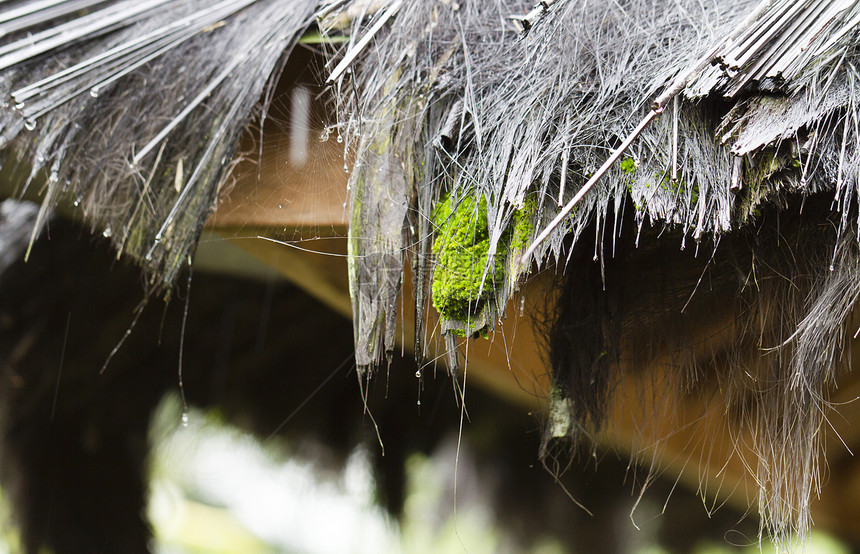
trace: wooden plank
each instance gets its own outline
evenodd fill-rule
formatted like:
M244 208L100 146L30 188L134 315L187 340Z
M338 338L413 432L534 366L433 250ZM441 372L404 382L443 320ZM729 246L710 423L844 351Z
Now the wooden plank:
M219 207L209 221L210 228L235 229L249 228L261 231L273 229L320 229L327 234L337 233L344 234L348 220L346 205L346 195L348 174L344 169L343 146L331 138L325 142L318 140L323 131L321 127L312 128L307 145L308 162L297 164L289 160L289 136L266 137L262 160L258 163L247 155L234 169L233 182L222 195ZM254 151L254 141L244 144L244 151Z

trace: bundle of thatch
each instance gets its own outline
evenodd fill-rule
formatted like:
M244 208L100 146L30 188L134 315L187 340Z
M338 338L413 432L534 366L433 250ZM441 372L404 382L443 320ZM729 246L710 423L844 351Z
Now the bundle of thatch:
M78 208L94 228L140 262L155 290L171 284L192 253L204 222L214 208L221 186L226 182L240 137L260 102L269 93L290 50L311 21L317 2L312 0L286 2L245 0L201 1L180 0L116 1L18 2L0 11L0 88L4 100L0 118L0 142L8 165L23 163L27 177L18 194L25 194L29 186L40 187L44 215L60 201Z
M858 244L852 218L860 155L856 100L857 2L818 0L620 1L379 1L185 0L19 2L0 12L0 85L5 103L0 115L0 143L9 158L27 163L26 186L45 183L42 215L63 199L78 207L92 225L142 264L156 289L171 284L188 257L224 182L241 133L288 51L315 15L335 46L328 77L339 103L341 129L356 165L351 174L350 272L358 366L364 372L392 352L404 262L412 265L418 323L430 301L440 313L452 367L458 365L457 340L491 331L523 277L536 267L554 265L572 275L549 340L556 379L555 403L573 418L552 428L577 435L600 426L625 357L647 367L655 339L678 359L679 386L690 391L702 382L696 338L685 334L691 312L705 318L717 293L735 299L726 310L738 340L718 353L728 367L720 377L727 409L755 431L763 520L775 535L808 528L808 500L817 486L817 455L828 386L842 362L846 321L860 291L856 267ZM651 282L618 271L648 271L647 255L667 257L666 240L674 252L692 245L701 258L681 261L668 280ZM834 196L833 208L819 208L811 224L786 215L821 191ZM418 325L415 350L421 355L425 330ZM637 296L620 294L632 280ZM832 227L820 227L832 211Z
M473 336L491 330L525 273L551 263L570 274L550 340L558 407L573 416L561 429L578 436L600 427L624 367L652 366L668 352L681 391L702 390L704 360L725 367L718 380L725 408L754 435L752 469L761 488L760 507L766 528L778 537L808 528L808 502L818 486L818 455L827 406L827 389L845 360L846 323L860 291L856 262L858 246L852 218L860 153L857 120L855 55L860 7L856 2L815 1L625 2L497 2L334 2L351 25L341 64L329 76L342 100L342 123L355 149L356 167L352 176L351 277L358 365L372 366L394 347L394 323L404 261L412 261L417 319L422 320L428 295L441 316L452 365L457 363L455 336ZM735 340L701 354L702 338L689 329L707 318L725 317ZM656 273L647 269L674 257L663 248L645 242L673 240L672 250L693 246L701 259L678 260L659 280L641 282ZM811 215L798 220L806 199L825 190L833 207L807 208ZM794 195L802 200L782 212Z

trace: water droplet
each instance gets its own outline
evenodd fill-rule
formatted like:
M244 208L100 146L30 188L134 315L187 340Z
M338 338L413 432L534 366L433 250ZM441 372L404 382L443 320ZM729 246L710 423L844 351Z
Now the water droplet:
M343 142L343 138L341 134L338 134L336 139L338 143L342 143Z
M519 312L519 316L522 317L524 314L525 300L525 296L522 296L520 300Z
M349 173L349 166L346 164L345 163L343 168L346 173Z
M829 271L831 272L835 271L835 268L833 264L832 263L829 267Z
M181 422L183 427L188 427L189 417L187 412L183 412L181 418Z
M320 138L320 142L324 142L328 141L330 133L329 129L326 129L321 133Z
M417 400L417 406L421 406L421 400L419 400L421 399Z
M36 120L32 118L28 118L24 123L24 126L26 129L31 131L36 129L37 124Z
M92 87L89 92L90 96L94 98L98 98L100 93L100 89L97 87Z
M79 206L81 204L83 197L84 196L78 196L74 201L73 203L75 207Z
M415 376L415 377L420 379L422 375L420 369L416 371Z
M105 238L110 238L112 235L112 230L110 225L109 225L104 229L103 233L102 233Z
M15 109L18 110L23 110L25 106L25 102L15 103Z
M279 209L281 209L284 207L282 206L284 205L280 204L278 205Z

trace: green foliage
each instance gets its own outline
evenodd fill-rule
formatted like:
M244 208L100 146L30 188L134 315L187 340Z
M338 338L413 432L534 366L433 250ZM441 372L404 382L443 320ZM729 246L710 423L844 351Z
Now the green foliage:
M627 174L633 176L636 172L637 167L634 159L630 157L627 157L619 163L619 168Z

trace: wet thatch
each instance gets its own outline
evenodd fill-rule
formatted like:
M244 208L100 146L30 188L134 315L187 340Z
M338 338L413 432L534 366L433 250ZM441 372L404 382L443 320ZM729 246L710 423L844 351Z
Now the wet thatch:
M680 389L700 387L702 358L692 355L700 338L684 332L683 320L702 297L735 306L723 312L698 311L700 319L722 315L737 328L737 341L717 354L731 364L721 383L726 409L756 434L754 468L762 492L759 504L766 530L779 538L809 528L808 502L818 488L818 456L829 385L845 362L846 321L857 298L855 197L858 161L856 45L860 7L857 2L797 1L565 2L387 2L377 11L361 11L362 2L348 3L351 42L343 53L352 73L336 68L329 77L342 99L341 120L355 148L356 166L352 177L351 274L358 364L371 366L393 348L393 328L403 262L410 259L419 285L432 273L430 290L449 340L449 360L456 362L454 335L469 336L491 329L523 276L535 266L553 264L573 275L564 294L578 296L576 309L562 306L551 344L558 404L572 413L568 431L577 436L599 429L621 371L621 358L634 358L647 368L662 344L675 356ZM673 241L673 249L694 248L702 259L669 266L668 280L638 283L645 263L659 264L671 256L646 257L652 246L625 252L622 235L641 241ZM802 223L788 224L804 203L784 204L789 197L808 198L823 191L833 202ZM416 310L421 320L428 289L417 285ZM672 302L648 304L657 292Z
M29 177L21 187L42 187L42 205L45 212L61 201L79 208L95 230L113 239L120 253L127 253L139 262L155 290L171 284L194 251L195 243L227 177L240 137L260 101L269 92L288 53L310 23L317 2L311 0L286 2L245 0L203 1L175 0L125 1L105 2L17 2L0 12L0 87L4 101L0 117L0 138L7 164L25 163Z
M859 293L856 192L860 162L856 67L860 2L816 0L545 1L283 1L273 0L208 2L155 0L144 2L55 2L47 8L25 0L0 13L0 85L4 99L0 138L9 158L30 165L28 184L46 182L43 211L65 197L98 229L142 264L156 290L175 281L225 180L239 136L290 47L316 16L332 42L328 80L338 102L340 131L355 162L351 177L350 275L357 363L364 374L395 350L395 321L405 265L411 263L418 323L431 303L440 311L452 367L458 365L457 338L491 331L523 277L536 267L554 266L571 274L551 339L558 405L569 409L575 437L599 428L618 378L621 339L643 351L660 340L679 357L679 388L703 386L691 336L683 335L682 313L718 293L740 299L725 311L741 338L719 355L732 363L722 376L725 407L757 432L756 463L764 528L778 537L809 527L808 502L817 489L819 434L826 415L827 388L844 364L845 325ZM665 281L635 296L611 296L636 277L611 267L635 271L667 243L699 254L671 273L675 287L657 312L647 308ZM663 334L627 339L631 329L665 323ZM426 331L418 325L415 351L421 356ZM806 200L815 197L810 215L798 217ZM575 286L594 296L568 299ZM706 272L715 274L709 287L698 288Z

